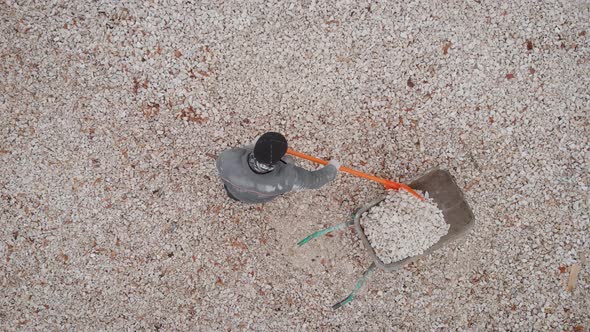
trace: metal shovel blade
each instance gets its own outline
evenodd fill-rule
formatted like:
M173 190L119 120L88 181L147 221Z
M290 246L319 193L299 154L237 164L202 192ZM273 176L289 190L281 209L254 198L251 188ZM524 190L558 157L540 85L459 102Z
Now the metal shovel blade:
M402 260L388 264L384 264L378 257L369 242L360 223L360 219L363 213L367 211L372 207L380 203L384 198L373 201L360 209L356 214L354 222L356 230L368 251L373 258L377 267L390 271L398 269L407 264L423 256L427 255L449 243L462 237L474 226L474 216L469 206L465 200L462 190L459 188L454 179L448 171L439 169L434 169L426 173L408 185L414 189L429 193L429 197L431 197L442 211L444 216L445 222L450 225L449 232L436 243L419 255L408 257Z

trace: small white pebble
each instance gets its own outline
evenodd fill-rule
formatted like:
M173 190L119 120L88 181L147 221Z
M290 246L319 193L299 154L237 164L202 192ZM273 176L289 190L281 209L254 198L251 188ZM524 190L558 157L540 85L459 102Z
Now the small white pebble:
M437 207L435 202L429 197L428 193L424 193L425 201L420 201L404 190L399 191L390 191L385 200L362 215L361 224L371 245L382 262L388 264L409 257L421 254L447 233L450 226L446 224L441 210Z

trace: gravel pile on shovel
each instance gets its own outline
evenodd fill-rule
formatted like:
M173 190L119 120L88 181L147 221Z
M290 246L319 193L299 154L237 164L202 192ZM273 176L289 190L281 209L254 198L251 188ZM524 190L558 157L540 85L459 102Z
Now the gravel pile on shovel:
M408 257L421 254L449 231L449 225L445 223L443 214L434 201L425 193L418 192L424 197L426 201L420 201L404 190L390 191L385 200L362 215L361 224L368 239L380 260L386 265Z

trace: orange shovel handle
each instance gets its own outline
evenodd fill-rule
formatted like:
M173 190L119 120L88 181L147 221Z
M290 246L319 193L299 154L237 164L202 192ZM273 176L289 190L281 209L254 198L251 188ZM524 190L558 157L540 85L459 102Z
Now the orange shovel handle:
M341 166L339 170L353 175L380 183L385 186L386 189L398 189L402 188L414 196L422 200L424 200L422 196L417 193L407 185L384 179L352 169L347 167ZM319 164L326 165L328 164L328 161L321 159L299 152L293 150L288 147L287 153L291 155L311 161Z

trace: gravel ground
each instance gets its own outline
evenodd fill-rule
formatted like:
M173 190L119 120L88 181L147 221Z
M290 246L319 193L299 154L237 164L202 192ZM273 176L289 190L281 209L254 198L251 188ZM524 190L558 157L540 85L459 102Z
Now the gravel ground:
M443 213L429 196L418 190L416 192L425 198L423 202L404 190L388 191L385 200L370 209L361 216L360 223L366 236L377 257L385 264L390 264L412 256L421 255L427 249L439 241L441 237L447 234L450 226L446 224Z
M418 1L407 3L363 2L214 2L199 4L176 1L5 1L0 4L0 290L0 330L454 330L549 330L588 331L590 324L589 206L590 4L586 1ZM333 183L317 191L290 194L262 206L244 206L227 198L216 176L215 157L221 150L247 142L268 129L284 132L293 148L406 183L434 166L449 169L464 189L477 223L464 242L438 251L396 272L376 272L355 301L335 312L330 306L344 297L371 262L353 231L343 231L296 249L296 242L317 229L345 221L354 209L384 194L380 186L342 173Z

